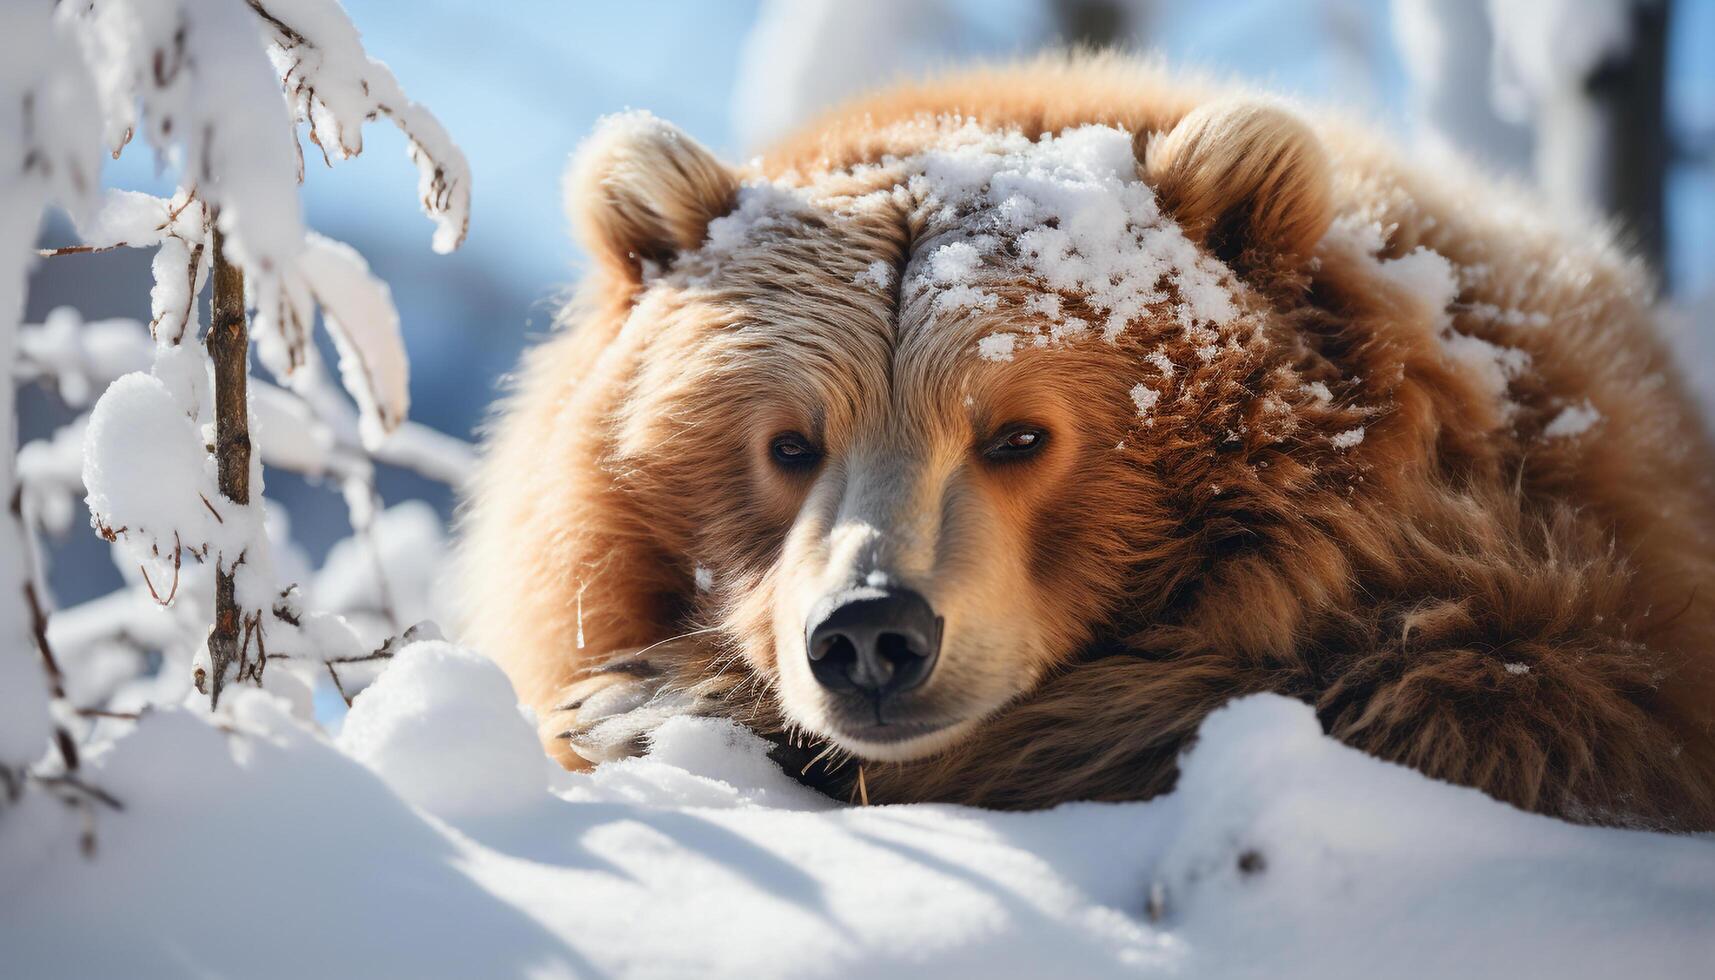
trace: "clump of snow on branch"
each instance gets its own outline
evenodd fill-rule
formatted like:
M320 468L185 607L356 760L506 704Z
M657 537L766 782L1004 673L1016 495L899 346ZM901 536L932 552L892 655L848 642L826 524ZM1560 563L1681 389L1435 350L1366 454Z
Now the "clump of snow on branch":
M409 404L408 367L397 315L388 286L373 276L363 258L348 245L311 233L292 269L255 289L261 360L276 374L300 384L313 381L314 372L301 370L317 357L308 337L317 306L339 354L340 378L359 406L364 444L374 450L405 420Z
M278 0L186 6L177 0L114 0L80 13L80 32L107 109L109 147L117 154L140 124L162 158L182 170L186 187L172 203L133 194L113 194L83 237L92 247L156 247L153 319L157 337L178 340L194 325L194 297L206 279L209 260L204 202L214 210L247 277L260 353L271 372L288 379L314 357L312 333L318 305L341 350L341 376L364 411L364 439L373 448L404 419L406 373L390 298L355 254L331 241L302 233L295 188L303 173L293 123L304 122L329 163L361 152L363 123L385 115L405 133L418 172L423 210L436 224L434 248L444 252L459 246L468 226L470 177L466 160L432 114L406 96L387 67L368 58L348 17L334 0Z
M367 57L356 29L337 0L250 0L250 4L267 24L271 35L270 54L283 81L296 119L308 125L311 138L329 164L333 158L349 158L362 152L362 125L382 115L392 120L408 141L408 153L418 169L420 205L436 226L432 247L438 252L451 252L464 241L469 222L470 176L467 161L438 120L424 107L408 98L388 67Z
M154 283L151 293L151 332L161 343L176 344L195 334L199 325L196 299L207 281L212 255L208 249L208 213L203 202L184 190L170 200L133 191L108 189L98 210L77 228L83 249L100 250L123 247L157 248L152 264Z
M224 535L229 515L236 531L241 519L236 506L220 497L200 418L194 414L197 393L192 392L190 409L159 376L134 372L115 381L95 407L86 430L83 477L93 522L103 537L124 542L139 562L165 561L177 568L182 548L206 557ZM236 557L242 543L227 560Z
M79 14L88 63L102 97L109 149L116 155L139 129L158 155L181 172L184 186L220 211L220 221L246 266L268 271L289 264L299 250L302 235L291 119L277 77L266 57L259 21L252 9L237 3L188 3L183 0L115 0L87 5Z

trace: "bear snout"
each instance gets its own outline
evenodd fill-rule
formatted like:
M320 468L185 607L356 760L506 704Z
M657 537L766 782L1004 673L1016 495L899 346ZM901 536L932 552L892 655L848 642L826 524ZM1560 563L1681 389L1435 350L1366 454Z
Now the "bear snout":
M944 622L921 593L907 588L866 586L837 590L816 601L806 623L806 649L813 677L823 688L836 693L854 693L874 703L878 723L882 723L882 709L886 701L927 681L939 655Z

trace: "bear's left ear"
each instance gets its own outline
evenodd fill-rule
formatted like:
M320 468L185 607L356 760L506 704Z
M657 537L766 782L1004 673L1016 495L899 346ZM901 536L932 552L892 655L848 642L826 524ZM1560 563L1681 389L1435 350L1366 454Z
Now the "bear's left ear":
M732 211L740 188L738 178L711 153L677 127L641 110L606 117L581 147L566 174L563 188L566 212L588 252L622 274L638 280L645 261L665 265L678 252L698 247L704 241L710 222Z
M1333 214L1330 164L1320 141L1305 123L1285 109L1257 100L1227 99L1196 107L1166 133L1137 133L1132 140L1140 177L1154 188L1164 209L1173 215L1187 234L1230 262L1256 249L1292 264L1308 257L1329 227Z

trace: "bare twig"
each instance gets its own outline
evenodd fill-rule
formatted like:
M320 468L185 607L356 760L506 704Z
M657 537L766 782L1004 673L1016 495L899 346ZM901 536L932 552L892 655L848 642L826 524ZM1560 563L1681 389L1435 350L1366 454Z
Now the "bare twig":
M88 783L73 775L64 774L51 776L38 776L32 777L35 782L48 787L71 790L82 796L101 803L116 811L123 811L125 807L121 801L105 790Z
M394 654L392 650L388 648L390 642L381 649L366 655L356 656L326 658L324 662L330 664L343 664L369 662L391 658Z
M80 717L95 719L109 719L129 721L140 721L144 711L120 711L91 707L79 707L72 710Z
M175 597L180 581L182 557L182 546L178 532L175 531L175 546L173 552L173 579L167 596L163 599L158 593L149 577L146 566L138 565L148 591L155 602L163 607L171 604Z
M335 665L351 664L389 660L394 656L397 649L415 639L422 638L419 633L424 624L418 624L400 634L389 638L377 650L365 655L324 658L322 661L334 683L336 689L349 708L354 697L348 693ZM438 630L429 635L433 638L438 638Z
M323 662L333 682L337 692L345 703L348 708L352 706L353 702L352 698L345 690L341 680L332 662Z
M197 273L205 248L204 242L199 241L193 247L189 263L187 297L186 306L182 316L178 334L172 339L171 344L176 346L183 342L185 332L189 329L198 295L197 284Z
M118 242L110 245L98 246L84 245L68 246L50 249L37 249L38 257L47 258L83 254L95 254L130 247L128 242Z
M23 515L22 490L21 486L15 488L8 504L9 518L16 523L23 546L24 580L22 590L30 621L31 634L35 644L54 699L62 701L66 698L63 673L47 636L48 617L42 598L42 586L39 580L39 568L32 546L31 530ZM73 772L79 767L80 759L73 736L64 726L56 722L54 726L54 742L67 773Z

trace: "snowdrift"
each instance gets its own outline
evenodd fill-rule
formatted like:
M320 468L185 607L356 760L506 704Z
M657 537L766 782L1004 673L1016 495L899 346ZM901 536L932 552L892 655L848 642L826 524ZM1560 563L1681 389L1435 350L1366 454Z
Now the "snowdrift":
M0 842L0 972L16 977L677 975L796 976L998 975L1708 977L1715 960L1715 843L1704 839L1575 826L1527 813L1354 752L1324 737L1308 707L1272 695L1240 699L1207 719L1174 794L1142 804L1077 804L1017 815L935 805L846 808L796 785L764 757L764 744L730 722L680 718L663 727L650 755L572 776L546 762L503 674L481 657L441 642L411 645L355 704L336 738L294 719L284 702L258 690L235 690L231 717L217 722L187 710L156 711L90 765L90 778L124 802L123 813L100 813L93 858L79 854L80 827L45 793L5 812Z

